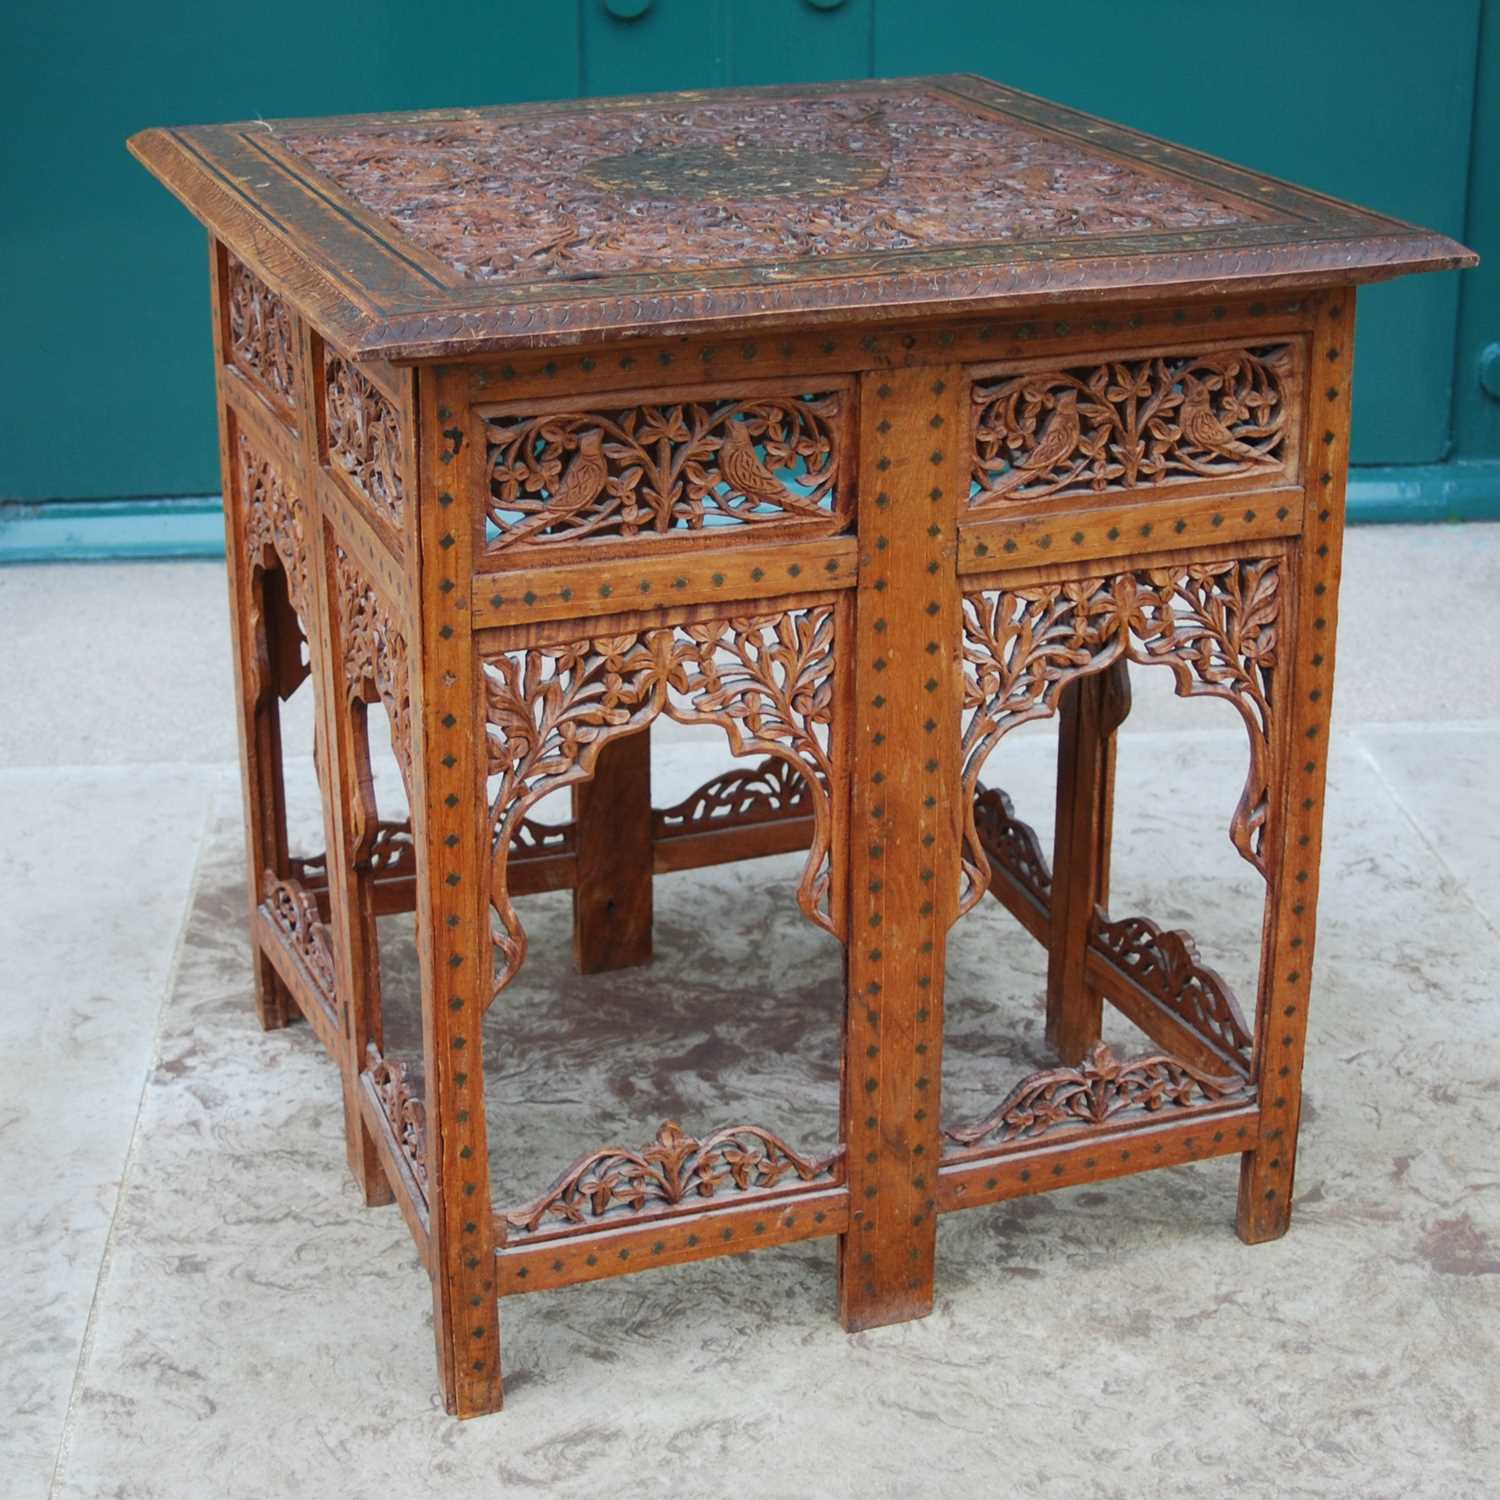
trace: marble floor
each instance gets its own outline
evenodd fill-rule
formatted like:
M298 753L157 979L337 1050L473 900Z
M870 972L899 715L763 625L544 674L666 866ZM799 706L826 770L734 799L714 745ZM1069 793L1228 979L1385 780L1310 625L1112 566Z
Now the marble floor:
M1500 592L1500 527L1357 530L1349 541L1305 1126L1292 1234L1252 1250L1233 1236L1234 1163L1206 1163L948 1217L940 1229L937 1309L924 1322L847 1337L834 1320L832 1246L826 1241L509 1302L503 1310L506 1413L463 1425L445 1418L433 1384L430 1297L398 1213L361 1208L345 1168L335 1076L306 1026L261 1035L251 1009L223 578L216 565L0 569L0 831L6 856L0 916L0 1144L0 1491L7 1499L314 1495L909 1496L1493 1496L1500 1441L1500 664L1484 645L1441 657L1408 612L1424 596L1458 619L1489 620ZM491 1023L492 1180L507 1201L531 1194L575 1151L619 1135L642 1140L668 1115L694 1125L757 1116L811 1144L830 1137L836 1093L837 952L795 916L785 859L659 882L656 962L647 970L580 980L565 962L566 898L539 897L525 908L533 958ZM1114 905L1185 927L1242 995L1253 986L1258 887L1224 839L1223 795L1244 771L1238 726L1143 672L1121 746ZM1037 1059L1039 956L992 904L955 928L949 963L945 1096L957 1111L983 1107ZM1048 732L1035 725L1002 747L994 772L1037 826L1051 827ZM699 782L721 764L712 740L667 732L656 747L662 789ZM399 920L390 929L392 1007L410 1006L412 967ZM296 826L314 825L305 757L292 767ZM289 744L308 743L305 709L294 702Z

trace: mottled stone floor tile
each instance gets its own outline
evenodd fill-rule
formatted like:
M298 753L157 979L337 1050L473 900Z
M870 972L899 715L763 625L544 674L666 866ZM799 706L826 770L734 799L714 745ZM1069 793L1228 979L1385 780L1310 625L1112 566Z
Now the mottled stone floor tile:
M305 1025L262 1036L254 1025L243 924L237 801L222 799L161 1035L61 1464L58 1495L144 1497L524 1493L632 1496L1182 1495L1478 1497L1492 1492L1500 1384L1500 1212L1489 1145L1500 1128L1500 945L1453 882L1433 881L1430 849L1360 746L1335 753L1297 1217L1286 1240L1249 1249L1233 1236L1235 1163L1207 1163L952 1216L941 1225L937 1309L926 1321L849 1337L835 1323L832 1244L821 1242L507 1302L501 1312L509 1408L499 1417L458 1425L442 1415L434 1390L428 1289L395 1209L363 1210L344 1168L336 1074ZM643 1140L669 1107L704 1125L749 1111L817 1133L833 1095L826 1044L835 963L787 897L795 859L718 870L696 886L662 882L657 961L648 969L583 981L546 950L566 935L566 901L527 902L532 971L491 1014L497 1183L520 1190L579 1148L619 1131ZM1260 888L1224 836L1246 753L1240 734L1139 734L1122 750L1114 905L1189 926L1249 1001ZM991 1100L1030 1065L1038 1032L1038 957L991 902L954 933L946 1083L953 1108ZM1046 738L1017 736L992 766L1022 808L1047 807ZM676 1036L674 1073L656 1055Z
M217 769L0 770L0 828L4 828L4 899L0 901L0 1047L7 1083L0 1115L0 1147L6 1162L0 1206L0 1488L18 1500L47 1494L150 1057L156 1018L165 998L212 790L224 778Z
M1432 849L1435 877L1453 882L1495 931L1500 934L1500 717L1432 726L1400 725L1362 725L1356 732L1357 742L1372 756L1383 778ZM1500 709L1500 703L1490 702L1490 710Z

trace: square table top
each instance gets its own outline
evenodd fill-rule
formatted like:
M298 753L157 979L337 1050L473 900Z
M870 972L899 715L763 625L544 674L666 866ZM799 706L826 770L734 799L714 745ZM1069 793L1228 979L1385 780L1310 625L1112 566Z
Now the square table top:
M613 337L969 312L1064 299L1185 295L1361 281L1474 263L1471 252L1443 237L970 75L824 85L708 91L505 107L145 130L129 147L239 257L303 306L349 354L414 360Z

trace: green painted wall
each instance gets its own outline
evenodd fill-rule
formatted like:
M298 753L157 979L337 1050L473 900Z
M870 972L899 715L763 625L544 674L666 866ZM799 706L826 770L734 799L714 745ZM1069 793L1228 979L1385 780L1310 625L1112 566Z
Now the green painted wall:
M1478 353L1500 339L1500 0L1266 0L1234 9L1206 0L1139 6L1112 0L1073 0L1065 8L996 0L477 0L412 5L408 0L261 0L255 7L157 0L137 7L58 3L12 16L0 67L8 124L0 149L0 316L7 333L0 499L207 495L217 489L203 234L125 152L124 136L149 124L497 102L646 89L972 70L1465 238L1494 259L1477 272L1418 278L1362 296L1355 460L1363 464L1455 467L1453 460L1500 462L1500 401L1479 389Z

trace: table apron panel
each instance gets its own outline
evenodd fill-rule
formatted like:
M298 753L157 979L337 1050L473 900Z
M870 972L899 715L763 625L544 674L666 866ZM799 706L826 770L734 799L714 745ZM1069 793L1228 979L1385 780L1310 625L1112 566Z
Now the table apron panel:
M788 593L853 587L857 580L859 546L853 535L803 541L787 540L773 546L744 545L686 549L674 556L602 557L596 561L475 574L471 587L473 624L478 629L547 620L609 615L670 605L779 600Z
M1298 484L1192 496L1153 496L1105 506L1074 507L1060 501L1056 512L1010 516L992 514L960 523L958 569L961 575L1087 559L1104 559L1167 549L1192 550L1195 556L1207 545L1296 537L1303 527L1304 493Z

